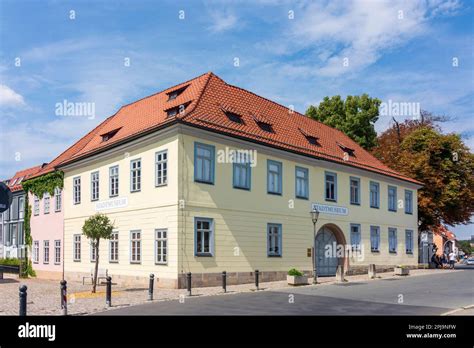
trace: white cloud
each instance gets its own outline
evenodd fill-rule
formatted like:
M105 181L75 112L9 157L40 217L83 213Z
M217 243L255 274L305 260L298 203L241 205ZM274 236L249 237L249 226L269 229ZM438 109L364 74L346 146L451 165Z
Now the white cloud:
M24 106L26 105L23 96L19 94L12 89L6 85L2 84L0 84L0 106L5 107L15 107Z
M238 25L238 19L236 15L227 11L216 11L214 10L209 12L209 15L212 21L212 25L207 28L212 32L218 33L233 29Z

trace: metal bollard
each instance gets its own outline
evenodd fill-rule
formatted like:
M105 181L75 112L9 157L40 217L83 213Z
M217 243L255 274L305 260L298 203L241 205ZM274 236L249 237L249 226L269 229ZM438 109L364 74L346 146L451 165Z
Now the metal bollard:
M187 274L187 286L188 296L191 296L192 292L191 293L192 285L191 287L192 279L192 274L193 273L189 272Z
M112 287L111 278L112 277L108 276L106 278L106 305L107 307L111 307L111 301Z
M222 274L222 287L224 291L224 293L226 293L226 289L227 283L226 285L227 278L226 280L227 276L226 271L223 271Z
M27 314L27 287L26 285L22 285L19 289L19 316L26 316Z
M61 280L60 284L61 294L61 307L63 315L67 315L67 281L65 280Z
M259 270L255 270L255 285L257 290L259 290Z
M148 296L148 300L151 301L153 300L154 282L154 274L150 274L149 285Z

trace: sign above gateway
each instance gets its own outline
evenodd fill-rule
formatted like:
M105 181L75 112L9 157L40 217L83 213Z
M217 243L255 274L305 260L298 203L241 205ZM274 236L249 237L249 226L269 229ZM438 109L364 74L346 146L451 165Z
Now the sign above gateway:
M312 203L312 210L315 209L321 213L324 213L334 215L348 215L348 208L342 206L326 205L327 204Z

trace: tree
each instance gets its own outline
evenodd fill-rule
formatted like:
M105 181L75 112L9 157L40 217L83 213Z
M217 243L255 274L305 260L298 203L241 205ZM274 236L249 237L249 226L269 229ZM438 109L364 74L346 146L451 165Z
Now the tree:
M365 149L371 149L376 145L377 135L373 124L378 120L379 112L380 100L376 98L371 98L366 94L359 96L348 96L344 102L339 95L330 98L326 96L318 106L311 105L306 111L306 115L329 126L340 130L350 137Z
M459 242L459 247L465 254L469 256L470 255L474 252L474 248L470 246L470 241L466 240L462 240L460 241Z
M97 277L98 273L99 257L99 247L100 239L110 239L114 227L107 216L103 214L98 213L86 220L82 228L83 233L86 237L90 239L93 248L96 256L95 261L95 268L93 282L92 293L96 293Z
M418 120L407 120L402 123L395 124L378 137L378 145L373 149L373 154L387 165L405 175L423 182L424 186L418 191L418 207L420 227L421 232L443 223L452 226L459 224L469 224L470 218L474 212L474 156L457 134L443 134L436 125L434 119L425 118Z

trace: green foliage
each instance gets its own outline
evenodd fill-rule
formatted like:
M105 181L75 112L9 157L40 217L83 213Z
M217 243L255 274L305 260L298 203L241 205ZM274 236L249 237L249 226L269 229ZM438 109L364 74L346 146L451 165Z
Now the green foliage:
M376 98L371 98L366 94L359 96L347 96L345 101L338 95L330 98L326 96L318 106L311 106L306 110L306 115L329 126L340 130L364 148L369 149L373 148L376 144L377 136L374 125L378 119L379 113L380 100Z
M467 255L471 255L473 252L474 254L474 248L470 246L470 241L464 240L460 241L459 242L459 248Z
M29 276L35 277L36 275L35 271L33 270L31 260L27 259L29 260L26 263L25 261L18 258L1 258L0 261L0 265L11 266L21 266L20 270L21 270L20 278L26 278Z
M21 260L17 258L0 258L0 265L18 266L20 265Z
M293 276L303 276L303 273L300 271L294 268L293 268L288 271L288 275Z
M88 238L94 241L101 239L110 239L114 227L110 220L105 214L97 213L86 220L82 228L83 234Z

